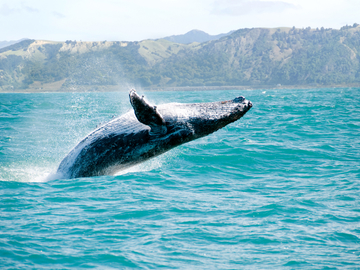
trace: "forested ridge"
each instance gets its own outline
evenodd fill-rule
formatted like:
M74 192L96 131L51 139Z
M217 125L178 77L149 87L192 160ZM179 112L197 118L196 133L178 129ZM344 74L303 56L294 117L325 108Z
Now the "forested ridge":
M284 86L299 85L351 85L360 83L360 26L355 24L351 26L345 26L340 29L312 29L282 28L268 29L264 28L240 29L222 38L202 43L180 44L163 39L157 40L146 40L138 42L111 41L91 42L71 41L59 42L36 40L28 40L0 49L0 91L10 91L30 88L36 85L45 89L49 85L56 85L55 90L66 90L84 87L90 88L105 85L118 85L126 83L143 87L215 86L275 86L280 84Z

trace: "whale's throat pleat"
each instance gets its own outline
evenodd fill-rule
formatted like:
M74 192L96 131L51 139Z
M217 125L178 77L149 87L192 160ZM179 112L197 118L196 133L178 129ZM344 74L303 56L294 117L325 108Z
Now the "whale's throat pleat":
M152 133L161 134L165 134L167 131L166 124L165 126L165 121L158 111L156 110L156 106L152 106L146 102L144 98L139 96L136 92L135 90L131 90L130 94L129 95L130 101L137 119L143 124L150 126L151 130Z

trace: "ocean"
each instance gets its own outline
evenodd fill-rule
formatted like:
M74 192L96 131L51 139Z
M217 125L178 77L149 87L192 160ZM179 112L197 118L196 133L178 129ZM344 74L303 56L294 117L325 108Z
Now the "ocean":
M282 89L158 92L137 91L154 104L173 102L193 103L229 100L242 95L253 103L253 107L243 118L208 136L180 146L160 156L112 176L57 180L54 174L62 158L85 136L100 124L131 109L127 92L87 93L0 93L0 269L264 269L355 269L360 267L360 88L327 88L322 89Z

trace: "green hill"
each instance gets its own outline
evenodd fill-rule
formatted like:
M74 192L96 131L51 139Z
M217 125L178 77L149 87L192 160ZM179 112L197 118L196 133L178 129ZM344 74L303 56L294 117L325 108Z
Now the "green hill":
M266 29L262 28L242 29L219 39L202 43L180 44L163 39L157 40L146 40L139 42L79 42L73 41L59 42L36 40L28 40L0 49L0 91L13 91L21 89L56 90L66 91L99 89L104 86L115 87L128 84L144 87L214 86L275 86L279 84L286 86L299 85L322 85L326 86L337 85L358 85L360 81L360 26L355 24L351 26L344 26L340 30L328 29L309 29L284 28Z
M188 44L195 42L199 42L200 43L219 39L234 32L235 31L230 31L229 33L225 33L216 35L210 35L203 31L199 30L192 30L182 35L175 35L162 38L164 39L173 42L177 43Z

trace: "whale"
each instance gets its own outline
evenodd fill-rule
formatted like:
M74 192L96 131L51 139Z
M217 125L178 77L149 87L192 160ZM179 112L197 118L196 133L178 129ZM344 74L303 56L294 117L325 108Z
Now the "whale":
M120 116L113 119L97 128L78 143L65 157L61 162L57 170L57 176L67 179L108 175L113 175L122 170L162 154L180 145L208 135L243 117L253 106L251 102L242 96L237 97L231 100L203 103L170 103L154 106L147 101L144 96L141 96L132 88L128 96L133 109Z

